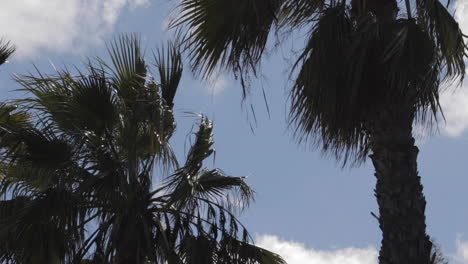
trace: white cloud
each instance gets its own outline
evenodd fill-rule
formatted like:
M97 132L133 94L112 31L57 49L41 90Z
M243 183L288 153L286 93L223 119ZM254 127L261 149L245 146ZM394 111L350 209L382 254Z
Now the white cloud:
M440 101L446 120L445 124L442 122L442 130L446 136L455 137L459 136L468 129L468 83L465 82L462 87L446 89L442 92L440 97Z
M101 44L105 36L112 31L113 27L124 8L128 7L133 8L148 3L148 0L54 0L2 0L2 7L0 11L0 35L6 39L11 40L18 48L16 56L24 58L34 56L44 51L65 52L79 52L92 45Z
M218 95L222 93L228 85L228 79L226 75L224 74L212 74L207 81L207 87L212 95Z
M374 247L370 246L366 248L357 248L351 247L332 250L319 250L307 248L302 244L297 242L284 240L272 235L262 235L256 237L256 245L276 253L283 257L288 264L378 264L378 250ZM468 241L464 240L461 235L458 235L455 241L455 252L450 254L442 252L442 254L446 260L450 260L450 263L459 264L468 264Z
M256 245L276 253L283 257L288 264L378 264L378 250L374 247L370 246L366 248L357 248L351 247L332 250L319 250L307 248L302 244L297 242L284 240L272 235L262 235L256 237ZM451 254L445 254L443 251L442 254L446 260L450 260L450 263L459 264L468 264L468 241L463 240L460 234L458 235L455 242L455 253Z
M468 263L468 242L464 241L461 240L460 237L458 237L456 243L456 256L453 258L460 263Z
M463 240L461 235L459 234L458 233L455 243L456 250L454 254L450 255L449 256L453 263L460 264L468 264L468 241Z
M442 92L440 100L444 113L446 119L446 123L442 125L442 131L448 136L455 137L459 136L468 129L468 84L466 80L462 87L445 89L446 90ZM458 0L454 5L455 13L455 17L464 33L468 32L468 1L464 0Z
M295 242L282 240L276 236L268 235L263 235L256 238L256 245L276 253L282 256L288 264L377 264L378 253L377 249L370 247L360 249L351 247L347 248L332 250L322 250L308 249L302 244Z
M467 241L463 239L461 234L458 234L455 241L455 252L450 253L446 253L442 251L443 258L446 260L450 261L450 263L457 264L468 264L468 241Z
M466 32L464 31L468 30L468 17L465 15L468 14L468 2L463 0L456 0L458 1L454 4L455 12L455 17L463 31Z

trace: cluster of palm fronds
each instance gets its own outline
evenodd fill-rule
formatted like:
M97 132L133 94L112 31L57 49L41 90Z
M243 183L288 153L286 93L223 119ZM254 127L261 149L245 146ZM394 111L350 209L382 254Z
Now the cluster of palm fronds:
M439 0L406 0L407 14L398 14L397 1L351 0L347 1L299 0L183 0L179 6L181 13L172 26L186 29L185 42L190 51L193 67L200 72L208 74L217 66L224 67L236 73L256 73L267 45L268 37L274 32L294 33L298 30L308 30L309 37L292 70L293 84L291 91L291 122L296 126L298 139L311 139L325 150L334 154L339 158L364 159L368 151L368 128L376 118L381 109L404 104L411 105L411 115L429 125L439 110L438 96L440 84L446 80L453 80L466 74L464 60L467 48L464 42L464 37L457 23ZM414 8L417 12L412 14Z
M77 70L75 74L66 69L49 76L38 72L29 76L18 76L17 80L31 96L0 107L0 263L167 263L284 263L279 256L254 246L247 232L234 216L232 206L246 205L251 201L253 192L241 177L230 177L218 169L205 169L202 162L213 153L212 123L202 116L194 142L183 165L179 165L168 142L176 129L172 109L176 92L182 73L182 60L177 46L171 44L154 55L159 83L152 76L140 50L138 37L120 37L109 46L111 65L100 59L89 61L84 71ZM158 164L166 171L175 170L159 184L153 183L154 173ZM241 203L227 198L239 198Z

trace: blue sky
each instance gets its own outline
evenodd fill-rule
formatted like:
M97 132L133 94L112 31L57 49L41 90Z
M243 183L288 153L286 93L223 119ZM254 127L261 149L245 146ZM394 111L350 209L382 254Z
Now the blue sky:
M228 73L221 74L208 81L196 80L187 66L176 100L178 132L172 141L177 153L182 157L186 139L195 118L183 114L187 111L206 113L215 123L216 159L206 165L218 167L233 175L248 175L248 182L257 192L256 201L241 217L251 232L256 235L258 244L276 251L286 257L290 264L355 264L375 264L381 236L377 222L369 212L378 212L373 192L375 181L370 161L358 168L342 169L333 159L325 157L309 146L296 144L287 125L287 109L288 72L292 58L290 47L300 48L303 43L301 36L287 40L283 47L270 55L264 61L260 79L252 82L252 94L242 103L240 85ZM32 70L33 62L44 72L54 72L51 62L59 69L65 65L80 64L86 56L105 56L105 43L120 33L139 32L148 55L172 34L163 31L169 17L169 11L177 5L178 0L66 0L3 0L0 12L0 34L17 44L18 51L10 61L0 69L0 100L18 97L22 93L10 92L18 87L12 80L12 73L22 74ZM428 201L427 214L428 231L454 263L468 263L468 132L468 84L460 88L450 90L442 95L441 101L448 121L440 124L440 134L422 137L419 141L420 152L419 167ZM453 4L460 23L468 33L468 18L468 4L459 0ZM261 91L263 87L271 111L268 116ZM257 123L250 111L250 103L254 104Z

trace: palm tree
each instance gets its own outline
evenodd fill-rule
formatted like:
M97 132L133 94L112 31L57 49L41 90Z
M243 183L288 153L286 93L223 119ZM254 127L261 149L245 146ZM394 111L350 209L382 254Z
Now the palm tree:
M381 264L430 263L431 241L426 233L425 212L426 203L417 169L418 148L414 144L411 127L415 121L431 130L440 111L439 94L441 84L447 81L462 80L465 73L464 60L467 48L464 42L464 37L457 23L439 0L405 0L406 14L401 11L396 0L204 0L182 0L172 26L186 31L185 42L189 51L194 71L206 77L216 69L228 69L240 78L244 93L249 86L244 77L249 73L255 75L260 65L270 34L275 31L280 37L292 32L309 32L305 46L295 62L291 75L293 79L290 95L291 106L290 119L299 141L309 141L341 161L357 164L364 161L369 154L376 171L377 184L375 191L380 213L378 219L383 236L379 259Z
M246 206L252 201L253 192L241 177L232 177L217 169L207 169L202 164L213 152L212 122L202 116L185 162L179 165L168 142L176 129L172 110L175 96L182 72L182 58L176 45L170 44L155 53L155 65L159 82L152 76L140 50L139 39L134 36L123 36L109 45L111 64L106 64L103 59L91 60L86 64L86 72L73 73L67 69L50 76L40 73L17 77L17 80L32 97L14 101L16 105L2 105L0 109L1 188L0 213L0 263L79 263L142 264L152 263L185 264L234 263L285 263L279 256L252 245L252 239L233 213ZM154 181L156 171L161 171L168 176L158 183Z

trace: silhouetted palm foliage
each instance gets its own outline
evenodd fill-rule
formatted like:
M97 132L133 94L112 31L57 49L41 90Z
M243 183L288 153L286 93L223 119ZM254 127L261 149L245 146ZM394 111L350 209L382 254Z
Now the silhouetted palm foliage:
M379 258L380 263L390 264L405 263L426 264L430 262L431 241L427 235L424 212L426 204L417 170L418 149L414 145L412 126L415 120L430 130L440 113L439 94L442 83L463 80L467 47L462 33L456 21L439 0L185 0L181 0L178 9L178 16L171 25L185 31L184 40L190 54L193 70L207 77L218 67L232 71L240 78L244 93L248 85L244 81L244 74L256 75L266 50L269 36L276 34L282 36L297 32L307 32L306 44L296 59L291 72L292 79L290 120L299 141L308 141L345 163L351 160L355 165L363 162L370 152L377 178L376 193L380 214L378 218L383 234L382 246ZM399 2L406 3L406 14L400 13Z
M359 11L351 6L363 1L281 0L182 0L179 6L180 15L172 22L172 27L186 28L185 42L190 52L193 67L196 72L208 75L217 67L229 69L238 74L256 73L267 45L268 38L273 32L288 33L308 29L309 38L291 73L295 76L291 97L291 119L298 129L296 135L303 140L314 134L313 141L340 158L356 158L361 162L368 154L367 134L363 132L367 123L376 118L373 114L380 108L393 104L410 92L414 112L422 122L431 121L439 109L438 98L440 82L464 76L465 70L464 59L466 48L459 26L444 6L437 0L415 0L416 16L402 16L391 22L375 18L380 14L376 9ZM397 8L383 6L392 12L396 17ZM383 5L394 1L382 1ZM367 0L369 6L375 1Z
M2 39L0 39L0 65L4 64L7 60L14 52L16 48L8 41L6 41Z
M123 36L109 46L111 64L107 64L101 59L89 62L85 71L79 71L75 74L68 70L58 72L54 75L37 74L17 77L18 81L32 97L15 101L16 105L1 105L0 110L1 183L0 218L0 263L178 263L197 264L220 263L285 263L279 256L252 245L250 236L233 214L235 207L245 207L252 199L253 192L241 177L232 177L217 169L206 169L202 162L213 153L212 122L202 116L184 164L179 165L168 142L176 129L172 108L182 72L182 60L176 45L170 44L155 54L155 63L159 82L152 76L140 50L139 38ZM159 184L154 183L154 172L159 164L166 172L174 171Z

